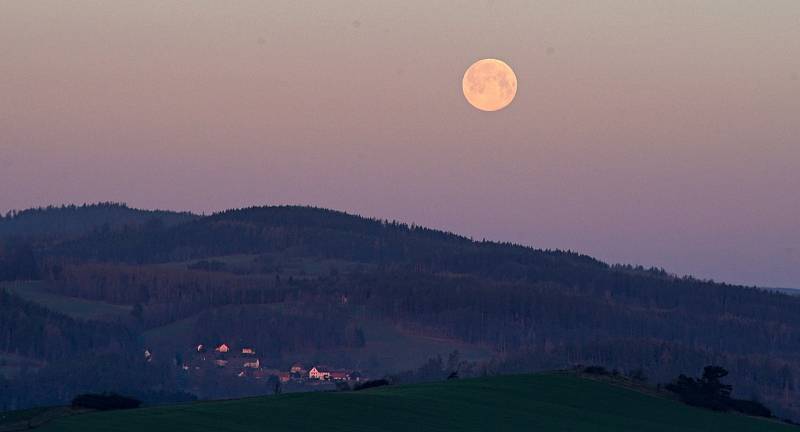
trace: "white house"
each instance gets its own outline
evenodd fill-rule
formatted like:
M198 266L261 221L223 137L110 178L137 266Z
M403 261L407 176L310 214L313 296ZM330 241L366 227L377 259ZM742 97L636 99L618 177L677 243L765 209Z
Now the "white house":
M308 374L309 379L326 380L330 378L331 374L330 368L323 366L316 366L309 370L309 376Z

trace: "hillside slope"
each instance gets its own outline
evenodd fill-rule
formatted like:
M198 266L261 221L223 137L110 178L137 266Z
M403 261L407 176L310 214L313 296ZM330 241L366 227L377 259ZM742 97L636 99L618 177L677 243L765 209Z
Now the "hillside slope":
M629 374L640 370L654 383L667 383L681 374L694 375L711 363L726 368L736 398L756 398L780 416L800 420L800 297L672 275L663 270L608 264L578 253L474 240L451 233L317 208L290 206L245 208L170 222L143 211L139 224L122 217L132 211L117 205L102 205L42 211L55 221L46 226L68 226L76 220L101 224L83 232L0 239L0 280L7 279L15 299L13 320L0 320L1 353L20 363L17 347L38 347L25 355L41 372L11 376L10 391L0 392L0 410L67 403L77 393L110 391L146 394L163 391L192 393L202 399L231 398L264 394L263 381L236 366L217 368L195 348L226 343L235 349L252 348L272 377L296 363L355 370L372 378L394 373L407 382L445 378L457 362L448 365L449 354L460 351L462 377L552 370L579 365L600 365ZM82 338L68 337L53 328L47 314L30 315L23 299L78 321L104 320L119 323L118 334L87 352ZM122 363L103 360L105 354L132 360ZM96 212L122 215L89 217ZM130 373L137 367L148 379ZM25 221L24 211L11 220ZM154 355L145 362L144 350ZM123 375L129 387L119 385ZM116 340L134 341L121 346Z
M688 431L763 432L794 431L794 427L765 420L701 410L620 387L567 375L543 374L497 377L375 389L358 392L334 393L310 393L193 404L72 416L55 421L42 428L42 432L142 431L162 431L191 430L195 432L248 431L258 430L281 431L485 431Z

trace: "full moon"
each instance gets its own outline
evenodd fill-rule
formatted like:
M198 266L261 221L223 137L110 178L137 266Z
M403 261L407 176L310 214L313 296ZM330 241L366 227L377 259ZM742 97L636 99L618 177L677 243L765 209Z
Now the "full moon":
M517 79L512 69L505 62L495 59L482 59L472 64L465 72L462 83L463 93L468 102L477 109L484 111L497 111L509 105L514 98L517 90Z

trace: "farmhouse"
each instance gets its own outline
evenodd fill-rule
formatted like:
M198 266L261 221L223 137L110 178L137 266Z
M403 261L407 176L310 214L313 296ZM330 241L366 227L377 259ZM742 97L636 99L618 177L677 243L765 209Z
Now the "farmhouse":
M314 380L323 380L346 381L350 380L352 378L350 372L346 370L335 370L331 368L326 366L319 365L314 367L310 370L308 374L308 378Z
M319 365L321 366L316 366L311 369L308 374L309 379L321 380L325 380L330 379L331 373L331 369L328 367Z
M256 353L254 349L250 348L242 348L241 353L243 355L255 355Z
M245 368L249 368L256 369L260 368L260 363L259 359L255 359L254 361L247 362L249 361L244 362L243 367Z
M217 347L216 347L215 351L219 353L228 353L230 349L228 345L224 343L222 343L222 344Z

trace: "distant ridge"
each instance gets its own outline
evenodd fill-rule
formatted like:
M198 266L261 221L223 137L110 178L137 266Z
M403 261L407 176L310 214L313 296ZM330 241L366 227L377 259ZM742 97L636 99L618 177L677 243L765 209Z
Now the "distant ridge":
M145 210L130 208L124 203L103 202L94 204L51 206L34 208L18 211L10 211L4 216L0 215L0 237L16 236L21 237L34 237L58 235L82 235L103 227L115 228L127 225L136 225L151 221L159 220L165 225L169 226L188 221L198 217L190 213L159 210Z
M800 296L800 288L762 288L766 290L777 292L794 296Z
M312 256L334 256L366 262L409 262L424 256L453 256L457 251L467 254L460 267L474 267L465 260L484 267L493 267L488 261L478 262L480 256L500 254L503 260L514 260L524 265L535 264L570 271L576 268L608 269L607 264L589 256L569 251L542 249L515 244L473 240L453 233L399 222L364 217L335 210L306 206L262 206L227 210L207 216L194 216L186 222L173 225L145 226L122 237L113 232L94 232L75 242L65 242L53 250L59 254L74 255L89 259L135 263L162 262L178 259L191 259L236 253L260 253L273 252L288 247L295 247ZM497 267L496 272L508 273L511 269ZM375 254L376 246L381 250L381 254Z

